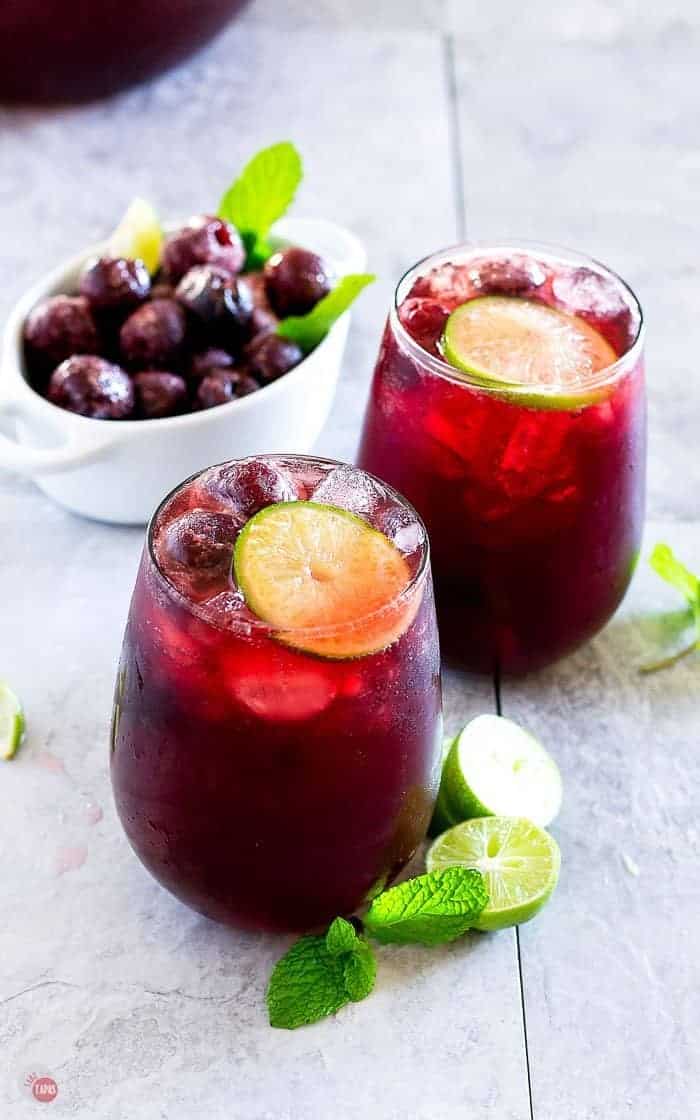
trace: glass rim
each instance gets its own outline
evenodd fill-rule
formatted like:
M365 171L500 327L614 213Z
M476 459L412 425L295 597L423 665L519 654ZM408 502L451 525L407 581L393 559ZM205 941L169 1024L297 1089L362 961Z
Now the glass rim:
M146 549L151 569L177 602L201 621L224 633L261 634L273 637L278 634L317 639L341 636L382 618L410 600L422 587L430 571L430 542L425 524L411 503L393 487L377 476L359 467L332 458L306 453L271 452L250 455L222 461L196 471L172 488L161 500L151 516L146 529ZM206 603L196 603L176 587L160 566L154 550L154 530L158 517L171 499L186 486L208 471L234 463L242 463L258 460L318 464L334 468L347 467L368 477L379 484L400 505L413 515L422 532L421 555L417 568L401 591L377 609L344 622L314 626L286 627L276 626L258 617L238 618L232 614L223 625L206 610Z
M415 360L434 374L464 387L470 387L491 395L500 396L507 392L509 399L517 400L518 396L532 396L533 391L543 396L559 396L565 388L568 397L583 395L593 389L602 388L616 380L637 362L642 351L646 326L643 310L637 296L629 284L614 270L600 261L579 251L556 244L525 239L475 240L463 241L430 253L406 269L396 285L389 317L392 331ZM488 382L456 368L443 359L426 351L410 334L401 322L398 312L409 282L425 274L428 265L441 260L447 261L459 254L470 254L475 251L491 252L500 254L512 252L544 256L568 263L592 266L613 279L625 293L632 308L637 311L638 321L637 332L631 344L614 362L593 373L573 386L554 385L547 383Z

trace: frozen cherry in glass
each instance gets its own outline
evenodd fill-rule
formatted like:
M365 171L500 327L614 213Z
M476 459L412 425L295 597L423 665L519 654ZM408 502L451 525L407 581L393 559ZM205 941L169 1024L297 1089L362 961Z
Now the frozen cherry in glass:
M31 310L27 318L24 329L24 338L31 363L47 372L73 354L95 353L99 348L98 330L88 304L85 298L57 295L44 300Z
M134 406L134 389L128 374L119 366L94 355L76 355L62 362L53 373L49 382L48 395L49 400L60 407L87 417L114 420L124 419L132 414Z
M254 392L260 387L255 379L243 372L233 369L215 369L204 377L197 388L196 399L198 405L203 409L211 408L226 403Z
M485 258L474 262L469 270L469 277L480 295L499 294L514 296L532 295L536 289L542 286L547 276L539 261L520 255L509 257L501 257Z
M121 258L100 258L92 263L84 272L80 281L80 294L86 298L93 309L100 311L124 309L137 306L148 297L151 285L148 271L142 260Z
M284 471L261 459L250 459L236 462L220 468L214 468L203 476L203 481L208 489L222 496L231 503L237 514L244 522L265 506L273 503L296 500L299 496L292 480Z
M401 323L415 341L425 349L437 355L439 354L437 345L442 333L449 314L448 310L440 302L428 298L414 297L406 300L399 309L398 313Z
M252 310L252 303L249 291L244 284L239 284L236 279L219 266L201 265L192 268L184 275L176 289L177 299L211 340L217 339L232 347L238 346L248 332Z
M292 341L270 332L261 334L255 337L245 350L245 358L251 373L261 382L265 384L272 382L287 372L301 362L304 355L298 345Z
M134 375L133 380L137 412L143 418L152 419L170 416L184 410L187 400L187 387L184 378L171 372L163 371L142 371Z
M187 331L185 311L176 300L163 299L150 301L131 313L121 328L119 341L121 353L124 360L134 366L167 368L178 364L183 354Z
M224 269L231 275L238 273L244 264L245 252L240 236L234 226L217 217L202 215L191 218L187 225L167 239L163 250L162 263L165 276L175 284L195 265L212 264Z
M171 523L159 541L158 560L168 575L173 576L178 567L196 569L197 573L206 573L207 577L226 574L231 567L233 547L240 526L236 518L229 514L200 509L194 509L185 513Z
M326 264L318 255L301 247L291 246L273 255L265 264L264 273L267 293L274 311L281 318L292 315L303 315L313 308L318 301L331 290L331 281Z

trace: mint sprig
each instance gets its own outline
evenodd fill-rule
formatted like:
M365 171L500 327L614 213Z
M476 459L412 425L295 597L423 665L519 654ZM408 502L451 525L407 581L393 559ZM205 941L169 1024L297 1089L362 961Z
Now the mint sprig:
M680 592L686 602L688 610L688 620L693 626L693 640L677 652L641 666L640 672L648 674L670 667L693 652L700 649L700 579L685 566L675 555L670 546L664 543L658 543L653 549L650 559L650 565L661 578Z
M271 227L286 211L292 202L303 175L302 161L299 152L291 142L283 141L263 149L254 155L224 194L219 205L218 216L232 223L240 233L247 252L246 269L260 268L273 252L267 240Z
M341 278L333 289L325 296L306 315L286 317L277 325L276 332L279 336L295 341L304 353L308 353L319 344L339 317L348 309L363 289L375 279L374 274L347 274Z
M463 935L473 924L487 904L488 896L483 876L478 870L455 867L447 867L406 881L382 893L371 904L364 919L365 928L368 934L383 943L418 943L428 946L433 946L451 941Z
M376 975L376 961L372 948L351 922L338 916L331 924L325 936L306 936L297 941L275 966L266 993L271 1026L291 1029L312 1023L334 1013L349 1002L365 999L373 989ZM416 943L432 946L454 940L469 929L489 901L483 876L478 870L450 867L408 880L382 893L371 903L364 920L365 932L381 943Z
M306 936L297 941L275 966L268 985L267 1000L270 1024L274 1027L291 1029L312 1023L333 1013L349 1002L364 999L373 989L376 972L376 962L370 946L357 933L351 923L336 917L325 936Z

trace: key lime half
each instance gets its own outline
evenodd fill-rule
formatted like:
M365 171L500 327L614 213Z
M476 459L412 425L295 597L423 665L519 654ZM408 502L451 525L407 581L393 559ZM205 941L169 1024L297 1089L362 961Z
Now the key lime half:
M583 319L535 301L505 296L486 296L468 301L454 310L446 322L441 345L444 356L450 364L490 388L502 387L505 394L534 407L570 409L592 403L601 396L600 390L585 389L590 376L612 365L617 359L616 353L604 337Z
M0 681L0 758L7 760L13 758L20 746L25 732L25 720L23 710L19 699L6 683Z
M108 252L112 257L137 258L142 260L152 276L158 269L163 238L163 233L156 213L151 204L141 198L135 198L132 202L109 240Z
M418 600L406 559L388 538L355 515L337 507L311 502L281 502L264 508L249 521L238 536L234 553L234 575L248 606L261 619L275 627L277 639L298 649L332 658L359 657L385 649L405 631L416 613Z
M470 721L452 743L444 763L437 807L442 815L444 828L469 818L495 815L524 817L543 827L549 825L559 812L562 799L562 781L556 762L534 736L512 720L493 714L484 714Z
M524 818L508 817L484 817L462 822L438 837L427 853L426 862L429 871L455 866L478 869L484 876L490 900L475 924L475 928L486 931L496 930L530 921L543 908L557 884L560 866L560 852L556 841L545 831Z

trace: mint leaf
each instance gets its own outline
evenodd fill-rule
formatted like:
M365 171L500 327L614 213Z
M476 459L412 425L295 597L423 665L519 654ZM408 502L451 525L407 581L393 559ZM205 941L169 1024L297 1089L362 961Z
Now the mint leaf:
M355 948L347 957L344 964L344 978L346 991L350 1000L357 1002L367 997L373 989L376 976L376 960L371 947L365 940L358 938Z
M342 953L354 950L359 939L354 926L345 919L338 917L333 922L327 932L325 939L326 948L332 956L337 956Z
M291 316L281 320L276 329L276 333L297 343L306 354L314 349L325 336L336 321L349 307L363 289L375 279L374 274L347 274L340 279L337 285L306 314L301 316Z
M489 900L483 876L478 870L455 867L449 867L408 880L388 890L373 901L364 919L365 928L370 935L382 943L419 943L429 946L451 941L465 933L483 910Z
M284 214L292 202L303 175L302 161L298 151L291 142L283 141L261 150L248 162L241 173L224 194L219 205L218 216L234 224L241 235L248 253L247 267L258 267L272 254L267 239L272 224Z
M650 559L650 565L664 580L681 592L691 606L695 608L698 606L700 586L698 579L685 565L678 560L669 545L659 542L653 549Z
M694 629L693 640L686 646L668 655L641 666L639 671L647 675L672 666L682 659L700 648L700 581L675 555L670 547L664 543L658 543L653 549L650 559L650 565L659 576L682 594L692 613L692 622Z
M351 999L346 990L343 958L329 955L323 936L306 936L297 941L277 963L271 975L267 993L267 1000L270 1024L274 1027L290 1029L309 1024L334 1013Z
M352 924L341 918L335 918L325 936L306 936L297 941L277 963L271 976L267 992L267 1000L270 1024L274 1027L292 1029L315 1022L335 1012L349 1002L363 1000L375 986L376 962L371 948L366 941L358 936Z

